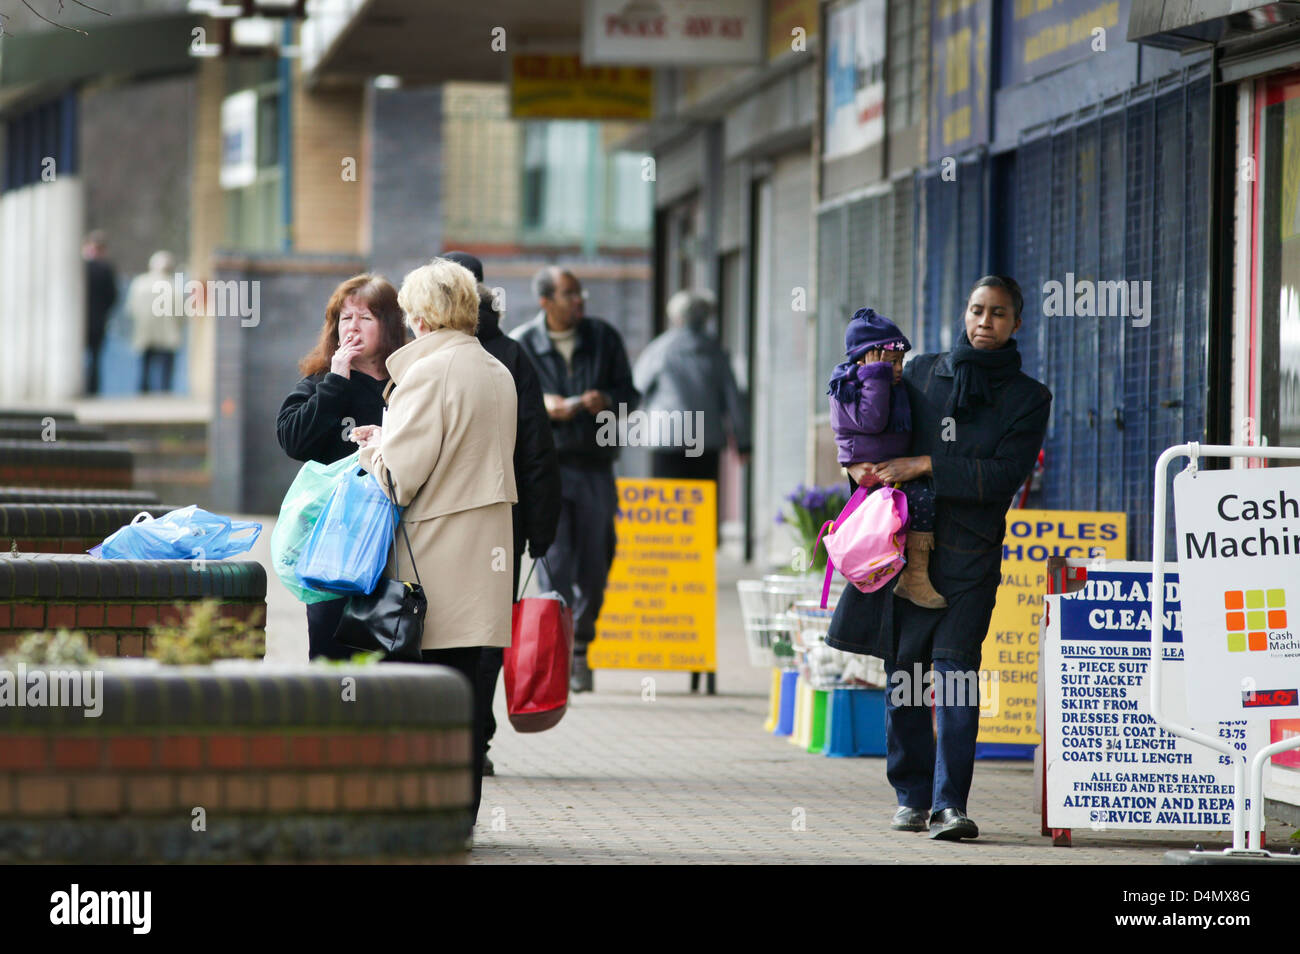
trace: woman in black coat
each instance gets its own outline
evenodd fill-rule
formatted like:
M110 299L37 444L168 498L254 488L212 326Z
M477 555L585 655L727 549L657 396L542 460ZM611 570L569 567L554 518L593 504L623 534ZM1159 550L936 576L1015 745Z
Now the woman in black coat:
M348 439L352 427L381 424L385 405L382 395L388 379L385 363L391 353L406 343L406 330L395 287L381 277L364 273L339 284L329 300L318 344L298 365L303 377L282 404L277 421L277 437L282 448L293 460L332 463L356 452L358 446ZM309 657L350 658L354 651L335 643L334 637L346 600L339 598L307 605Z
M887 774L900 804L890 826L899 831L929 831L933 839L977 838L978 828L966 815L979 723L977 672L999 584L1006 513L1016 491L1031 472L1047 428L1052 394L1043 384L1023 374L1013 334L1020 328L1024 297L1012 278L988 275L976 282L969 295L963 333L948 354L922 354L906 365L903 377L912 406L912 457L850 467L850 476L859 481L869 468L885 484L932 476L936 497L935 547L930 562L931 583L949 602L945 609L924 609L893 595L891 586L866 594L847 586L836 608L826 643L834 648L884 658L889 674L886 704ZM930 704L936 706L937 742L931 728Z

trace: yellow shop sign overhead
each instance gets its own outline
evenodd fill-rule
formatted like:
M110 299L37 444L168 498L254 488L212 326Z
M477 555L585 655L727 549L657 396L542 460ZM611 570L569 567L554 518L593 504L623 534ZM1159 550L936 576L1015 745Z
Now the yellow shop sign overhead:
M512 59L511 114L516 119L576 119L642 121L651 119L653 112L653 70L641 67L584 65L577 54L538 54L515 54Z

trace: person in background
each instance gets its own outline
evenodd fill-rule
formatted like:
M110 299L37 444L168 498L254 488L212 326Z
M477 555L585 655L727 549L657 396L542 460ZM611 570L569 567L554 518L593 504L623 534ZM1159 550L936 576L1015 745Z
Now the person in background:
M104 231L96 230L89 233L83 243L82 253L86 268L86 310L85 341L86 393L92 395L100 393L100 358L107 331L109 314L118 298L115 269L107 258L107 240Z
M127 297L127 309L132 325L134 350L141 355L140 393L151 391L151 368L158 366L161 378L159 391L171 391L175 356L182 343L183 306L171 292L176 261L169 252L159 250L150 257L148 270L132 280ZM154 290L160 283L167 288L161 293Z
M556 590L574 610L575 644L571 687L574 692L592 691L593 681L586 650L593 638L616 545L615 518L618 507L613 465L618 453L617 443L599 441L596 414L606 410L635 409L641 399L633 382L627 354L618 331L606 321L584 315L585 292L572 272L550 265L534 275L533 290L541 309L536 317L510 332L535 364L553 431L560 471L562 503L555 541L537 572L543 590Z
M386 358L406 342L405 324L395 288L379 275L361 274L344 281L334 290L326 307L324 321L316 347L299 362L299 371L303 376L282 404L277 419L277 438L283 450L294 460L332 463L358 451L349 434L354 426L381 424L385 405L383 392L388 380ZM354 652L333 640L346 600L341 598L306 605L310 658L350 659Z
M743 458L750 450L748 410L736 384L728 356L706 327L715 310L715 299L707 292L682 290L671 296L666 307L669 329L649 343L634 365L634 384L643 396L643 410L650 414L659 412L701 415L703 431L692 434L697 446L685 447L668 443L675 437L670 428L651 428L651 436L660 442L651 452L652 477L718 481L719 455L729 436ZM683 421L682 437L687 434L687 424Z
M439 257L406 275L398 299L417 338L388 357L390 407L386 425L356 427L352 436L361 446L361 464L403 511L402 520L412 550L396 546L385 573L391 579L412 581L417 568L428 602L421 647L423 662L453 667L469 681L472 720L473 796L471 823L476 820L481 793L484 755L482 709L476 702L482 647L503 648L511 643L511 581L498 567L502 550L513 557L512 505L518 501L513 464L517 407L515 384L508 371L474 339L480 301L474 277L465 267Z
M505 366L514 380L517 397L516 441L513 464L519 500L512 509L514 552L512 593L518 597L521 564L525 543L534 561L545 554L554 540L560 512L560 476L554 443L537 373L520 344L502 332L492 290L483 284L483 265L477 257L461 251L450 251L442 257L468 269L475 276L479 296L477 337L485 350ZM504 653L500 647L484 646L481 653L477 699L484 728L484 775L494 775L494 766L486 754L497 729L492 707Z

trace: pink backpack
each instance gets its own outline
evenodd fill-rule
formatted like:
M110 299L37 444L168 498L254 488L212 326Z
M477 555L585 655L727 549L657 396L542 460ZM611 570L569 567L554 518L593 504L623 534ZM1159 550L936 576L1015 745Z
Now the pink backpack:
M905 563L905 530L908 520L907 500L903 492L895 487L883 486L873 489L860 486L834 521L826 521L818 535L819 542L824 538L828 561L821 602L822 609L827 607L832 574L836 569L861 592L872 592L881 588L901 570Z

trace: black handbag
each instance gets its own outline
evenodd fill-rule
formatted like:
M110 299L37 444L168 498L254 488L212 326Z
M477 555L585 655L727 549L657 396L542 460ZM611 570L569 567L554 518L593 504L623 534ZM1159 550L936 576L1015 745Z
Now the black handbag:
M427 600L421 584L406 530L394 505L394 516L401 530L417 581L413 583L381 577L375 589L368 595L352 595L348 599L334 637L343 646L361 651L384 653L384 661L422 662L421 647L427 610ZM390 501L394 497L390 476L388 482ZM396 556L396 532L393 545Z

